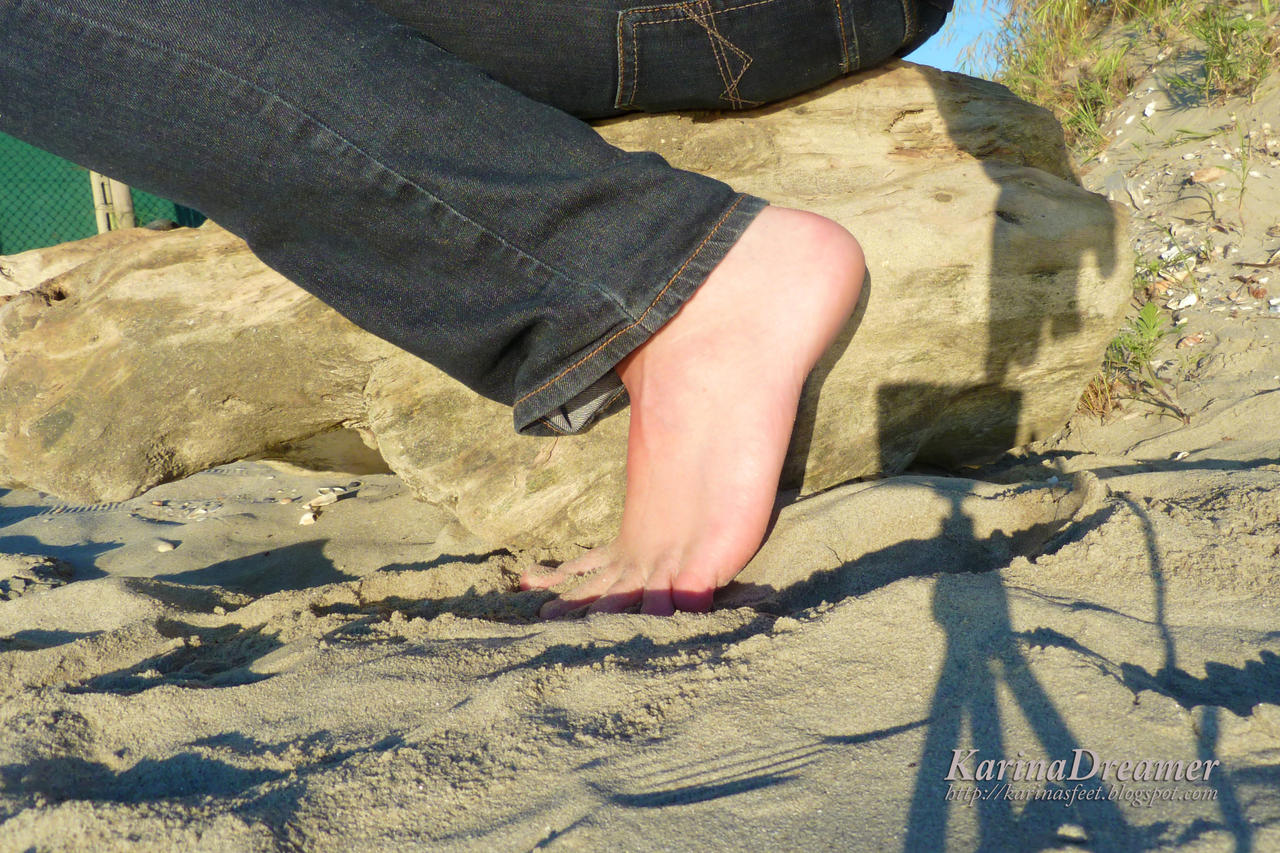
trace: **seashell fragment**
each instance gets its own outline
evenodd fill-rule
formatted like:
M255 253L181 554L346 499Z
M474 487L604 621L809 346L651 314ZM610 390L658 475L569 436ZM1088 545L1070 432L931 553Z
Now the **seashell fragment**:
M1172 310L1181 310L1195 305L1198 301L1197 293L1191 292L1181 299L1176 299L1170 300L1166 306Z
M314 524L317 519L317 514L311 510L302 515L299 521L299 525L305 526Z
M1202 332L1184 337L1177 342L1176 349L1184 349L1201 344L1205 339L1205 334Z
M1204 168L1193 171L1189 176L1190 183L1197 184L1208 184L1222 179L1228 174L1226 170L1220 167L1214 166L1209 166Z

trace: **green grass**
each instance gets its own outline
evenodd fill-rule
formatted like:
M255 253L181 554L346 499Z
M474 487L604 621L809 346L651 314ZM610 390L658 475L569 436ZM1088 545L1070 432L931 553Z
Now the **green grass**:
M1234 95L1250 95L1280 60L1274 23L1280 15L1272 8L1278 0L1188 2L1184 0L1009 0L1009 10L1001 25L980 50L1001 70L997 79L1025 99L1052 109L1062 122L1068 143L1083 160L1107 143L1102 130L1106 115L1131 89L1139 68L1129 55L1129 41L1116 37L1112 24L1132 23L1144 40L1152 38L1171 49L1193 39L1203 45L1204 74L1166 77L1167 84L1208 100Z
M1269 3L1264 1L1258 5L1261 17L1250 17L1241 9L1215 4L1208 5L1189 21L1188 29L1204 46L1204 72L1202 90L1205 99L1221 101L1232 95L1252 95L1257 87L1268 75L1280 55L1280 42L1269 25Z

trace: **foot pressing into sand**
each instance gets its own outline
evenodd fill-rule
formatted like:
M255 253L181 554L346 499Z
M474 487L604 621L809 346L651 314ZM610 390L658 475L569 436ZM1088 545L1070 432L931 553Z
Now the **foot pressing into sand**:
M550 588L574 576L587 576L576 587L543 605L541 616L551 619L588 606L590 612L619 612L640 602L643 613L668 615L677 610L709 610L714 592L738 574L761 545L769 521L804 379L854 310L865 271L860 245L843 227L814 213L772 206L765 208L676 316L617 365L631 402L625 501L620 533L612 542L550 571L531 571L522 577L522 588Z

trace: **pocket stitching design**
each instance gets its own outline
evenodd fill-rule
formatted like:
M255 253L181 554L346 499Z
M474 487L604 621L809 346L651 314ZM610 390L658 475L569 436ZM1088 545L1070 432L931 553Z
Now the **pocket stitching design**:
M693 21L703 28L709 39L719 75L726 88L720 97L734 107L758 106L761 102L742 98L737 89L738 83L752 61L752 57L721 34L714 19L717 15L775 2L775 0L756 0L752 2L717 11L695 12L688 2L623 10L619 13L621 25L623 17L632 14L657 12L667 10L678 10L682 15L650 21L630 21L631 35L631 85L624 101L627 67L622 25L618 27L619 84L615 107L623 108L634 105L639 79L638 50L638 26ZM729 59L723 52L725 46L743 61L742 67L731 80L729 74ZM709 5L706 0L699 0L700 5Z

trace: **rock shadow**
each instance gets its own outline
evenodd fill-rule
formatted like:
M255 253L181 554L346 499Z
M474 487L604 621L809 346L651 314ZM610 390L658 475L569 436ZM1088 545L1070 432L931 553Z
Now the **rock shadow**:
M0 506L0 529L47 511L47 508L33 505L20 505L18 506ZM12 493L11 489L0 488L0 499Z
M101 632L77 632L57 630L29 629L19 631L8 635L0 636L0 652L17 651L37 651L52 648L70 643L83 638L96 635Z
M108 574L98 567L96 562L99 557L108 552L121 547L126 543L117 541L85 542L69 545L58 545L48 544L33 536L23 535L0 537L0 553L15 554L27 554L54 557L72 566L74 571L71 581L88 580L104 577Z
M356 579L356 576L347 574L339 570L324 552L329 539L317 539L272 549L218 562L196 569L153 576L157 580L201 586L216 586L229 591L261 596L288 590L299 590Z

